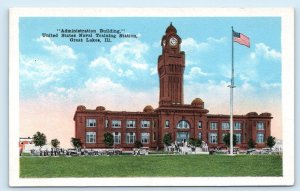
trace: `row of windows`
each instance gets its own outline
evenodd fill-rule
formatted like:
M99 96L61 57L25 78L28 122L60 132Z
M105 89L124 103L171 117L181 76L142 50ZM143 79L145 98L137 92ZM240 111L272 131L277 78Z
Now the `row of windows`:
M96 119L87 119L86 122L86 127L96 127ZM111 123L112 128L121 128L121 120L112 120ZM126 123L126 127L129 128L135 128L136 126L136 121L134 120L127 120ZM142 120L141 123L141 128L149 128L150 126L150 121L148 120ZM105 123L105 127L108 128L109 124L108 120L106 120Z
M189 129L190 127L189 123L187 121L183 120L177 124L177 129ZM230 128L230 123L228 122L222 122L221 127L222 125L222 130L229 130ZM210 129L213 130L217 130L218 128L218 123L216 122L210 122ZM234 130L241 130L242 124L241 126L241 122L234 122ZM264 123L262 122L258 122L257 125L257 129L259 130L263 130L264 128ZM169 128L170 127L170 123L169 120L166 120L165 123L165 128ZM198 127L199 129L202 128L202 123L200 120L198 123Z
M96 132L86 132L86 143L96 143ZM136 139L136 133L132 132L128 133L126 133L126 142L127 144L131 144L135 143ZM180 132L182 133L177 133L177 141L181 143L182 139L187 140L189 137L189 133L185 132ZM141 139L140 139L143 144L148 144L150 141L150 133L141 133ZM209 143L216 144L218 143L218 134L216 133L209 133ZM120 144L121 142L121 133L117 132L114 132L113 135L115 144ZM256 142L259 143L264 143L264 133L259 133L261 132L257 133ZM235 134L237 139L237 144L239 144L242 142L242 138L241 134L237 133L239 134ZM202 132L198 133L198 139L202 139ZM223 143L223 139L226 134L222 134L222 141ZM154 133L154 137L155 139L155 135Z
M189 123L187 121L183 120L179 122L176 127L178 129L189 129L190 127ZM96 127L96 119L87 119L86 122L86 126L89 127ZM121 120L112 120L111 123L112 128L121 128ZM126 127L129 128L135 128L136 126L136 121L134 120L127 120L126 123ZM148 120L142 120L141 123L141 128L149 128L150 126L150 121ZM230 123L228 122L222 122L222 125L221 123L222 130L229 130L230 128ZM217 130L218 128L218 123L216 122L210 122L210 129L213 130ZM257 122L256 127L257 130L264 130L264 123L262 122ZM241 122L234 122L234 130L241 130ZM167 120L165 122L165 128L169 128L170 126L170 122L171 121ZM202 123L200 120L198 123L198 128L202 128ZM107 129L108 125L108 120L106 120L105 122L105 126Z
M184 121L180 121L177 126L178 129L189 129L190 127L188 123L189 122L182 120ZM230 123L228 122L222 122L221 127L222 125L222 130L229 130L230 128ZM218 123L216 122L210 122L210 129L213 130L217 130L218 128ZM241 130L242 125L241 122L234 122L234 130ZM264 130L264 123L262 122L257 122L256 126L257 130ZM166 120L165 125L165 126L167 129L170 125L169 120ZM198 123L198 128L202 128L202 123L200 120Z
M218 137L217 133L209 133L209 143L215 144L213 143L218 143ZM264 143L264 133L259 133L261 132L257 133L256 139L256 143ZM242 138L241 134L235 134L237 139L237 142L238 144L242 142ZM226 134L222 134L222 141L223 143L223 139Z
M222 122L221 126L222 128L222 130L229 130L230 128L230 123L228 122ZM210 129L213 130L217 130L218 128L218 123L216 122L210 122ZM241 130L241 122L234 122L234 130Z
M222 128L222 130L229 130L230 128L230 123L228 122L222 122L221 126ZM257 122L256 127L257 130L264 130L264 123L262 122ZM218 123L216 122L210 122L210 129L213 130L217 130L218 128L217 129ZM242 125L241 124L240 122L234 122L234 130L241 130Z
M215 144L218 143L218 134L216 133L209 133L209 143ZM237 139L237 144L239 144L243 141L242 140L241 134L237 133L239 134L235 134ZM224 144L223 139L226 134L222 134L222 144L223 142Z
M96 143L96 132L86 132L86 143ZM132 132L128 133L126 133L126 142L127 144L131 144L135 143L136 139L136 133ZM141 133L141 143L146 144L148 144L150 141L150 133ZM114 144L120 144L121 142L121 133L119 132L114 132L113 134L112 132L114 139ZM155 134L153 134L153 135L155 139Z

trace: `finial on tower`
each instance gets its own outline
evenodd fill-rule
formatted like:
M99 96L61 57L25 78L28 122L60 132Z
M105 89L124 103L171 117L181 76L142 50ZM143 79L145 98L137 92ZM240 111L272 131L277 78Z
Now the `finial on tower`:
M177 31L176 29L172 24L172 22L170 22L170 24L166 30L166 33L175 33L176 35Z

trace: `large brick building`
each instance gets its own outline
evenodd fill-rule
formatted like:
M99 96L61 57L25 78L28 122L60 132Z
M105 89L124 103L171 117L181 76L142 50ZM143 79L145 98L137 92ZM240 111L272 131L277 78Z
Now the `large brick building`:
M184 104L183 76L185 67L185 53L180 50L181 39L177 34L176 28L171 24L166 30L166 32L161 41L162 53L158 58L158 70L160 90L159 99L159 107L155 109L148 105L141 112L107 111L104 106L99 106L94 109L87 109L83 105L78 106L74 116L75 126L75 137L80 138L85 148L105 148L104 139L104 134L108 132L112 133L114 137L114 147L128 150L134 147L135 141L141 141L143 145L152 149L163 148L163 138L166 133L171 133L173 141L184 142L191 138L200 138L213 148L224 146L223 141L223 136L229 132L229 115L215 114L208 114L209 112L204 106L204 102L199 98L194 99L191 104ZM246 148L250 137L256 142L256 147L265 147L265 141L271 132L271 113L266 113L258 114L255 112L250 112L245 115L234 115L234 133L237 137L237 147Z

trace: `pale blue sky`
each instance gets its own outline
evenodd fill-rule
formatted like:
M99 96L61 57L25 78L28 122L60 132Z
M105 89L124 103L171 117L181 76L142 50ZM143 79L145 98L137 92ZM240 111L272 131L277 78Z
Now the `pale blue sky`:
M146 89L158 88L158 77L156 71L157 59L161 51L160 40L171 21L177 29L177 34L183 39L182 50L186 52L185 86L197 84L216 84L229 83L231 60L231 26L234 26L234 30L250 37L251 45L250 49L235 43L236 86L241 87L251 87L259 97L280 96L281 78L281 18L263 17L252 17L246 18L236 17L218 18L214 17L208 18L204 17L182 18L31 18L20 18L20 98L26 100L31 99L51 93L58 94L65 94L67 90L77 91L86 87L88 82L95 81L100 78L114 84L131 91L142 92ZM40 38L42 33L56 33L58 29L125 29L127 33L139 34L138 40L115 39L110 43L75 43L63 38ZM200 97L206 92L200 91Z

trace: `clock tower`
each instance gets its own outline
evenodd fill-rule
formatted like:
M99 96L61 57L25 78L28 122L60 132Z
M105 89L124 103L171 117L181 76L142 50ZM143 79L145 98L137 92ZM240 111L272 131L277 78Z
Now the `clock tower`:
M158 61L158 69L160 88L159 102L159 106L182 105L184 97L183 96L183 77L185 66L185 53L180 50L181 38L177 35L177 31L175 27L171 23L166 30L165 34L162 38L161 42L162 50L162 55L159 56Z

